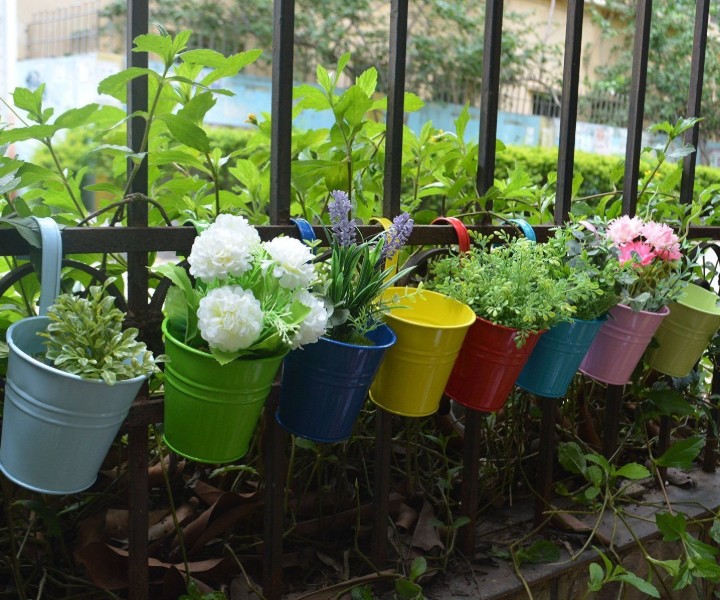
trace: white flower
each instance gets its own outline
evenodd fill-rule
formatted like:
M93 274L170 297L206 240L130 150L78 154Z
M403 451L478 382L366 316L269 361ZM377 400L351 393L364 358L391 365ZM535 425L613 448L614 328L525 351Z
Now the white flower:
M296 295L295 299L305 306L310 308L310 312L300 324L300 327L291 340L291 348L294 349L300 346L317 342L320 337L326 332L329 315L324 303L322 299L310 293L306 290L302 290Z
M235 215L225 214L219 214L212 225L207 229L214 233L220 230L230 232L238 243L252 247L260 244L260 237L256 229L244 217Z
M200 301L197 315L199 320L198 324L202 338L207 341L210 346L225 352L232 352L249 347L259 338L263 325L263 313L260 302L256 299L250 290L244 290L239 286L226 286L212 290Z
M230 275L239 276L252 268L253 250L260 244L260 238L256 230L243 218L230 215L220 215L217 222L210 226L195 239L188 260L190 264L190 274L207 282L215 278L223 279ZM227 217L241 221L229 221L221 217Z
M278 278L281 286L288 289L299 287L308 287L315 276L314 266L309 262L314 258L311 249L301 241L290 237L277 237L270 241L263 243L263 246L273 260L264 262L265 266L272 267L274 277Z

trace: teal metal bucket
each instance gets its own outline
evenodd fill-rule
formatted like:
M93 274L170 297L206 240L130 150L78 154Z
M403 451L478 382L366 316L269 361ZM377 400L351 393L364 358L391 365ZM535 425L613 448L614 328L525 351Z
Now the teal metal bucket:
M593 320L575 320L558 324L543 334L538 341L516 382L519 387L539 396L554 398L563 397L597 333L607 318Z
M36 333L45 330L50 320L46 317L29 317L15 323L7 331L9 354L0 450L0 469L10 480L32 491L50 494L69 494L85 490L94 483L99 469L144 380L144 376L110 385L101 380L88 380L61 371L32 358L45 352L44 340Z

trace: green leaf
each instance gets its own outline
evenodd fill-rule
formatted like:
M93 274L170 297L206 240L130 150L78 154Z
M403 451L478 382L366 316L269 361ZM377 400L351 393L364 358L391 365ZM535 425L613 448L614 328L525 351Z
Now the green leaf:
M516 551L516 558L520 564L525 563L535 564L540 563L554 562L560 559L560 552L557 546L548 540L541 539L536 541L527 548Z
M658 411L658 414L670 416L674 415L681 416L687 416L694 413L694 408L679 391L670 389L659 389L657 390L646 390L641 395L647 398L654 404Z
M218 68L225 66L227 59L220 53L211 49L194 49L181 53L180 57L184 63L195 64L207 67Z
M561 443L558 449L558 459L562 466L569 472L575 474L585 474L587 465L585 456L577 443L573 442Z
M411 581L404 579L398 579L395 583L395 589L398 595L404 600L416 600L422 597L422 587Z
M7 129L0 132L0 144L17 142L29 140L37 140L41 141L45 139L50 138L60 129L57 125L35 125L19 128Z
M91 116L95 114L99 109L99 105L95 103L79 108L73 108L63 113L55 119L54 125L60 128L73 128L87 124Z
M366 96L370 97L375 93L376 89L378 76L377 71L373 66L362 73L356 80L355 85L363 91Z
M131 67L118 73L108 76L99 83L98 88L98 93L109 95L117 99L121 102L125 103L127 99L127 84L132 80L145 75L159 79L159 75L152 70L147 68Z
M197 94L186 103L181 110L178 111L177 115L183 117L196 124L201 125L208 112L215 106L216 100L212 92L203 92Z
M667 513L656 513L655 518L658 529L662 533L664 541L676 541L685 535L686 529L686 517L681 513L677 513L674 515Z
M712 526L709 532L710 537L717 543L720 544L720 519L714 518Z
M373 102L358 86L353 86L346 90L343 94L335 106L334 111L336 115L345 119L351 127L358 125L362 122L364 117L372 106Z
M168 114L158 116L158 119L164 122L172 136L179 142L191 148L193 148L201 152L210 152L211 150L209 139L205 131L196 125L190 120L179 115Z
M44 93L45 85L43 82L37 89L33 91L29 89L21 87L16 88L13 93L13 102L16 107L27 112L33 121L40 122L42 114L42 98Z
M260 172L257 166L253 162L248 159L241 159L236 162L235 166L230 168L229 171L234 177L248 189L252 190L258 187L261 181L260 176Z
M349 62L351 57L351 52L346 52L339 58L335 74L334 75L334 85L337 85L338 80L341 74L344 70Z
M591 591L598 591L602 588L604 577L604 572L601 566L597 563L591 563L589 566L589 576L588 589Z
M49 507L45 504L39 501L29 499L31 500L17 500L13 502L13 506L21 506L37 515L44 523L47 529L47 533L52 537L56 537L60 536L62 532L58 515Z
M319 111L327 110L331 109L331 105L327 95L324 94L322 90L310 85L300 85L295 88L294 93L294 97L299 99L298 106L303 109L309 109Z
M144 34L137 36L134 40L133 52L144 52L156 54L161 58L166 68L172 65L173 53L173 41L171 37L167 35L162 35Z
M333 93L334 87L328 72L322 65L318 65L316 69L316 78L318 83L321 87L328 94Z
M415 94L411 92L406 92L404 95L404 112L415 112L420 110L425 106L425 102L421 99Z
M633 480L643 479L651 476L651 472L644 466L637 463L629 463L624 465L615 471L614 475L618 477L622 477Z
M688 469L692 467L694 461L702 450L706 440L701 436L693 436L675 443L660 457L654 460L656 466L672 467L682 469Z
M41 248L41 238L38 224L33 218L0 218L0 222L15 228L22 237L32 246L36 248Z
M410 571L409 576L410 581L415 581L424 574L427 570L427 564L426 559L422 556L418 556L412 562Z
M660 593L655 586L639 577L631 572L627 572L616 576L615 579L627 583L648 596L655 598L660 598Z

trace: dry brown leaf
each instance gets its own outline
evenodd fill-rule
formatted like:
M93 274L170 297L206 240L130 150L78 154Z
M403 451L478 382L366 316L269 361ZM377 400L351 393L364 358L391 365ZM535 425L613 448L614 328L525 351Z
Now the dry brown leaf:
M79 561L84 567L90 580L99 587L110 590L118 590L128 587L129 552L95 541L76 553ZM232 559L225 557L189 562L190 574L204 581L223 581L227 576L235 573L237 567ZM173 568L185 573L185 567L182 563L178 564L167 563L150 557L148 561L150 584L163 584L167 570Z
M430 552L435 548L444 548L444 544L440 538L437 526L432 523L435 518L433 509L429 502L424 501L412 539L410 546L413 548L418 548L426 552Z
M175 531L175 527L172 514L166 514L166 516L151 526L148 532L148 541L153 542L157 541L171 534ZM188 522L195 514L199 505L199 500L193 497L186 503L177 508L176 513L176 517L178 522L181 526Z
M248 503L247 499L235 493L226 492L208 509L202 512L199 517L183 528L183 537L185 546L188 550L188 556L192 556L203 548L208 541L230 530L239 522L247 518L262 505L258 502ZM176 545L170 556L171 560L180 560L179 545Z
M552 517L551 522L552 526L565 531L571 531L577 533L592 533L592 528L571 514L563 512L555 512ZM611 545L611 541L600 531L596 531L594 537L606 547ZM556 510L553 506L551 510Z
M418 519L418 512L403 502L400 506L398 517L395 521L395 525L400 533L405 533L412 529Z

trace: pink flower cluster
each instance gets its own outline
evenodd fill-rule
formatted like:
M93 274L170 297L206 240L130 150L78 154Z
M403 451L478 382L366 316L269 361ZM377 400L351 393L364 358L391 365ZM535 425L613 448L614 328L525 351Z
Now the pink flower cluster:
M631 217L626 215L610 221L607 228L607 237L619 248L619 258L621 265L630 262L645 266L653 262L656 258L666 262L681 259L680 246L678 238L669 226L651 221L645 222L637 216Z

